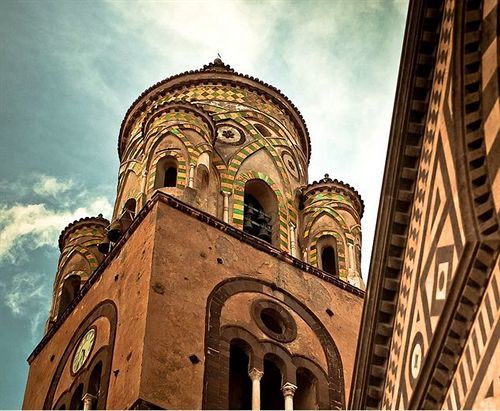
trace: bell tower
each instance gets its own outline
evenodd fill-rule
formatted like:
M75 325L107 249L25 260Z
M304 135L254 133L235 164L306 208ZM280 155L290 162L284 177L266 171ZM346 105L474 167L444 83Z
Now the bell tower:
M118 153L120 160L116 200L111 223L101 216L71 223L60 236L61 256L55 281L53 304L45 335L29 358L30 370L23 408L100 408L318 409L346 408L364 293L360 267L362 198L351 186L328 176L309 185L307 172L311 151L309 133L300 112L281 91L255 78L240 74L218 59L199 70L186 72L163 80L142 93L126 113L119 132Z

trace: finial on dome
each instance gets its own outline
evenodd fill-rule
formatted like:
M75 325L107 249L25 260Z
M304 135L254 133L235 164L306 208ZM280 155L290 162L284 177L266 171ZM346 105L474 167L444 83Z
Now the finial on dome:
M215 58L213 63L215 64L213 65L220 66L224 66L224 64L221 58L221 56L218 52L217 54L217 57Z
M324 178L328 179L329 178L329 174L327 173L325 173L324 176Z

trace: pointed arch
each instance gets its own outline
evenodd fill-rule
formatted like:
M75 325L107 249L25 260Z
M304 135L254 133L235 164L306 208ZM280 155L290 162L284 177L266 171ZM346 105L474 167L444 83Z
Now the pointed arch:
M248 180L255 179L263 180L274 192L278 200L279 223L278 227L279 241L279 247L283 250L288 251L288 224L287 203L283 195L274 182L270 177L263 173L255 171L240 174L233 183L233 225L240 229L243 229L244 215L244 197L245 185Z

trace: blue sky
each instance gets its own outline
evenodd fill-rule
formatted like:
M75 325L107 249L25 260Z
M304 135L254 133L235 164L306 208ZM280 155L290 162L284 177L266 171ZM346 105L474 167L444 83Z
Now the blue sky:
M52 286L58 257L57 240L60 231L74 219L101 212L109 218L114 199L118 166L116 146L120 123L128 107L143 90L160 80L178 72L199 68L221 54L224 61L240 72L252 75L281 89L302 112L311 133L312 151L310 181L317 180L327 173L354 186L362 195L366 208L363 220L363 275L366 280L385 157L407 7L406 1L347 0L280 2L247 1L176 2L62 1L0 1L0 328L0 408L20 408L27 374L26 358L41 337L51 300Z

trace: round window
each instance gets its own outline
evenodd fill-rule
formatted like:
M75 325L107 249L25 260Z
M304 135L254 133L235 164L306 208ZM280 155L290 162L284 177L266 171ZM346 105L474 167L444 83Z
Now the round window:
M271 308L265 308L260 312L260 317L265 326L275 333L279 334L283 334L284 330L284 325L282 319L277 311Z
M296 324L291 315L283 306L271 300L257 300L252 303L251 310L252 316L259 327L265 334L272 338L281 342L289 342L295 339L297 334Z

